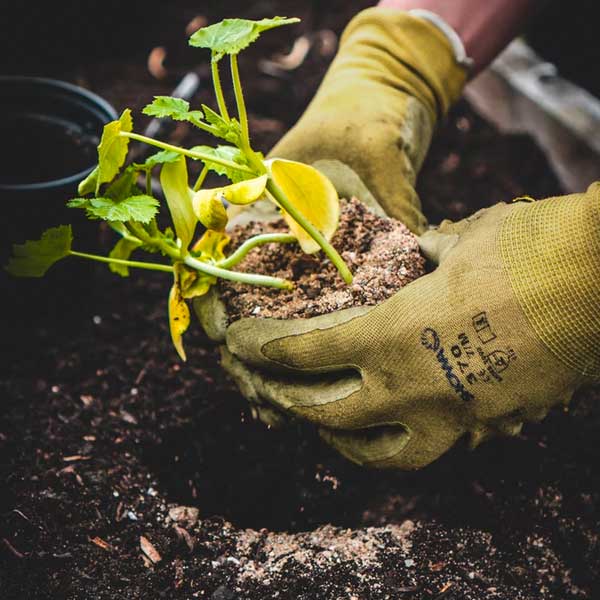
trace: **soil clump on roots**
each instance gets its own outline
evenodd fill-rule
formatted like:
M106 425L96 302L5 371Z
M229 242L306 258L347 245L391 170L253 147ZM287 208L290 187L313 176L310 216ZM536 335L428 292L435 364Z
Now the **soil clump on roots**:
M307 255L295 244L269 244L252 250L236 270L280 277L294 282L294 289L285 291L245 285L223 280L219 281L220 293L226 305L231 321L244 317L276 318L280 319L312 317L351 307L379 304L416 278L424 274L425 260L420 254L416 237L399 221L376 215L357 199L341 200L340 222L332 242L354 275L353 283L349 285L343 281L335 267L322 253ZM285 232L288 228L283 220L265 224L253 222L234 228L230 245L231 252L247 239L259 233Z

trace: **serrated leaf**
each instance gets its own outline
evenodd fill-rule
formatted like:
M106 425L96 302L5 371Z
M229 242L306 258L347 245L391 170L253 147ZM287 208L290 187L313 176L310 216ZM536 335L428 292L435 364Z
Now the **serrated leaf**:
M213 147L202 145L193 147L191 150L233 162L245 166L247 162L241 150L233 146L221 146ZM207 160L203 160L204 165L209 169L220 175L224 175L234 183L240 182L248 178L248 173L243 171L239 171L233 168Z
M312 166L297 162L277 158L264 161L275 183L281 188L288 198L291 204L320 231L327 240L331 239L337 228L340 210L338 194L330 180ZM303 251L307 253L315 253L321 248L306 231L292 218L286 212L282 210L284 218L288 224L292 233L296 236Z
M201 223L209 230L223 231L227 225L228 219L227 212L219 195L214 193L214 190L200 190L193 195L192 203L195 213Z
M108 257L124 260L128 260L133 252L142 245L140 241L129 239L131 238L121 238L111 251ZM109 269L113 272L123 277L129 276L129 268L125 265L114 263L109 263Z
M190 111L190 104L184 99L167 96L155 96L153 102L145 107L142 112L147 115L159 118L171 118L178 121L188 121L194 123L203 120L203 114L200 110Z
M67 203L67 207L72 208L81 208L85 209L89 207L90 203L90 199L88 198L76 198L69 200Z
M280 26L300 22L297 18L276 17L259 20L235 19L226 19L218 23L200 29L191 36L189 42L191 46L210 49L213 54L213 60L217 61L227 54L237 54L256 40L262 32Z
M125 161L127 154L129 142L129 138L120 136L120 132L132 132L133 124L130 109L125 109L119 119L104 126L103 134L98 149L98 174L96 180L96 187L95 191L97 195L101 184L112 181L119 171Z
M27 241L23 244L13 244L13 255L9 260L6 269L11 275L18 277L42 277L52 265L61 259L69 255L72 242L72 232L70 224L57 227L46 230L38 241Z
M168 303L169 325L172 342L177 352L183 361L187 360L182 341L182 337L189 326L190 320L190 313L189 308L183 298L178 284L176 280L171 288L169 295Z
M133 221L143 223L149 223L158 211L159 202L153 197L142 194L126 198L120 201L102 197L98 198L83 199L79 198L71 200L68 204L69 207L85 208L89 218L121 222Z
M134 163L133 165L136 169L140 170L147 171L160 164L174 162L180 158L181 154L177 152L165 150L161 150L147 158L144 163Z
M192 207L192 191L189 186L186 160L182 155L177 161L164 164L161 170L160 181L166 199L177 235L181 241L183 249L187 249L193 237L196 226L197 220Z
M83 196L91 193L96 190L99 170L97 165L86 178L79 183L78 188L78 193Z
M232 118L226 121L223 117L208 106L202 103L202 110L205 116L206 121L215 129L214 135L223 139L232 144L238 144L241 137L241 127L238 119Z

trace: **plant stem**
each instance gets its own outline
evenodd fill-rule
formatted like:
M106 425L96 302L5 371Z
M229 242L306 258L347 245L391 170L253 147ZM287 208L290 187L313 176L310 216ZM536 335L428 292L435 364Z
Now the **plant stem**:
M138 141L166 150L173 151L196 160L201 160L219 164L223 166L254 175L254 171L248 167L222 158L217 156L210 155L200 152L189 150L150 138L146 136L129 132L120 132L119 136L129 138Z
M193 187L193 191L196 192L200 189L209 171L207 166L204 166L204 167L198 177Z
M125 266L172 273L174 270L172 266L155 263L151 263L136 261L132 261L107 257L85 253L74 251L70 251L70 255L105 263L112 263Z
M145 181L146 193L148 196L152 196L152 175L150 170L147 170L145 176Z
M255 236L249 239L236 249L236 251L228 257L216 263L217 267L228 269L236 265L243 260L250 251L257 246L269 243L290 243L297 242L296 237L290 234L263 234Z
M154 236L156 236L160 234L157 223L155 218L151 220L149 224L145 226L145 230L147 231L149 235Z
M242 89L238 66L237 55L233 54L230 57L231 72L239 120L240 121L242 137L242 147L250 149L249 131L249 127L246 107Z
M267 189L273 196L279 205L313 238L333 263L346 283L350 284L353 278L352 274L340 255L311 222L301 213L296 208L289 200L283 191L270 176L267 185Z
M218 61L211 59L211 69L213 84L214 89L216 98L219 109L221 115L224 120L229 121L230 119L222 89L219 70Z
M190 255L183 257L183 262L188 266L203 273L224 279L254 285L284 289L292 289L294 284L282 279L273 277L255 274L232 271L227 270L197 259Z
M191 119L192 124L201 129L215 136L217 135L217 129L214 127L202 121L195 119Z
M216 277L249 284L284 289L293 289L293 284L283 279L255 274L230 271L220 267L197 259L190 255L182 256L181 250L174 248L159 238L152 238L143 230L138 232L137 224L133 223L128 223L132 229L145 243L157 246L175 261L182 261L188 266L203 273Z

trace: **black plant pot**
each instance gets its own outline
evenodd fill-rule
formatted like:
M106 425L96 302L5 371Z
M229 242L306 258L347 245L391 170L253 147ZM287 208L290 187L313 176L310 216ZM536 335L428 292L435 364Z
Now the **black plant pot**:
M77 184L95 167L97 160L96 150L104 124L118 117L113 108L100 97L81 88L65 82L42 78L8 76L0 78L0 196L2 210L3 231L0 243L0 261L5 265L13 244L39 238L43 230L56 225L72 223L78 249L93 250L98 244L98 224L87 221L81 211L66 208L66 201L77 195ZM67 260L52 267L45 278L38 280L13 279L1 269L0 282L4 302L22 310L33 297L40 303L40 294L49 311L61 306L68 308L74 301L71 292L80 287L91 270L88 265L83 266L74 259Z

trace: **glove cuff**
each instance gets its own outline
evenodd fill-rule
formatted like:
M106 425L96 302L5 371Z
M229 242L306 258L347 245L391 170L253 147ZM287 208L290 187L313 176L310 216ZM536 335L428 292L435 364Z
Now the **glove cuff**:
M388 64L390 76L401 81L403 89L423 102L435 120L444 116L455 101L460 97L467 78L467 70L456 61L454 49L447 36L429 20L395 9L375 7L362 11L352 19L346 28L340 42L341 53L346 46L371 45L375 43L391 58Z
M532 327L543 342L561 362L579 374L600 380L600 183L594 183L585 193L550 199L521 206L511 212L500 228L499 239L503 262L518 301Z

